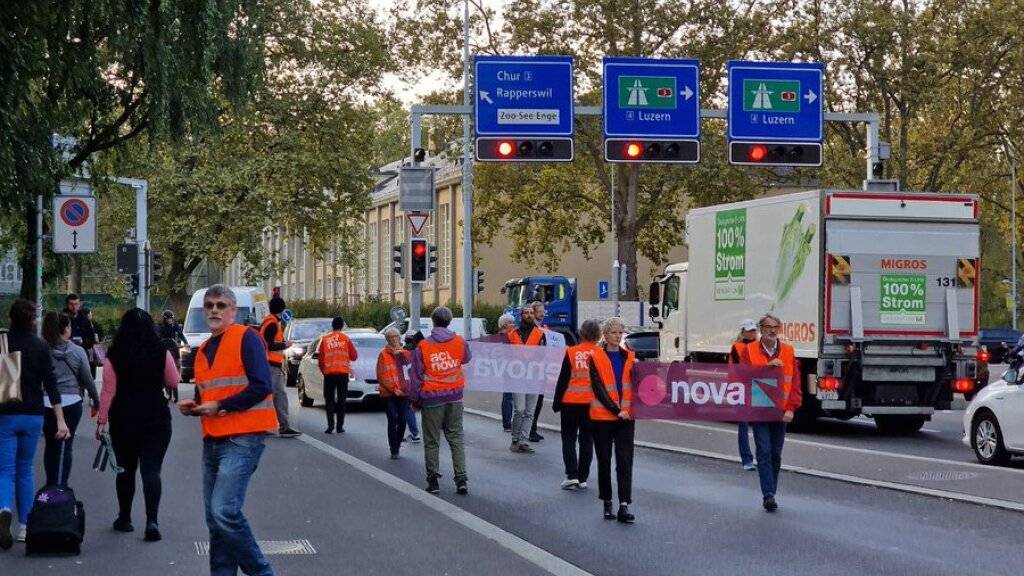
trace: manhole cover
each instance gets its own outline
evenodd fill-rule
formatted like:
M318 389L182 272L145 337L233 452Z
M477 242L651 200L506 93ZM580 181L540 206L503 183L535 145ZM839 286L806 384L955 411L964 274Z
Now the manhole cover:
M978 473L963 471L927 471L925 472L919 472L908 475L908 478L912 480L929 481L955 481L971 479L977 477Z
M317 552L310 542L304 538L300 540L289 540L279 541L275 540L267 541L257 541L258 546L264 555L315 555ZM196 551L199 556L209 556L209 541L198 541L194 543Z

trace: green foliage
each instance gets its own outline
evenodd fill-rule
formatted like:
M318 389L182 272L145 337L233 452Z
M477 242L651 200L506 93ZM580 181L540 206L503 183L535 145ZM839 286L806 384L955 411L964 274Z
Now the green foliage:
M398 304L371 299L353 306L349 306L325 300L305 300L289 301L288 306L296 318L324 317L342 316L350 327L370 327L379 330L391 323L390 311ZM503 310L503 306L478 303L473 306L474 316L484 318L488 333L494 333L497 329L497 321ZM447 304L455 317L461 317L463 310L461 305L454 303ZM424 305L420 313L425 317L429 315L437 305ZM403 306L407 314L409 307Z

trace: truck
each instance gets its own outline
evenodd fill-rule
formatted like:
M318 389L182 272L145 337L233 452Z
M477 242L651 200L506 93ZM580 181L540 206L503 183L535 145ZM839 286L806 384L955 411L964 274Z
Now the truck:
M977 373L976 342L979 330L979 209L977 197L963 194L832 190L813 190L689 210L685 221L689 262L671 264L649 286L650 315L659 326L661 362L723 362L745 319L757 320L769 313L782 321L781 337L795 348L805 402L794 418L794 427L810 428L819 416L848 419L861 414L872 418L881 432L899 434L917 432L936 410L949 409L954 392L971 392Z
M571 345L577 343L578 297L576 279L563 276L544 276L539 275L509 279L500 290L506 296L506 307L504 312L510 314L518 320L520 306L535 301L543 302L547 313L545 321L549 328L565 335L567 343Z

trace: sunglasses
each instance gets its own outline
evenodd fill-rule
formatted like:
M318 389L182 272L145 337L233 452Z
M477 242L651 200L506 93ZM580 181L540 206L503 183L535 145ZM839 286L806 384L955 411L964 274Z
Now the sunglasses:
M220 301L214 302L208 301L203 302L203 307L207 310L211 310L215 308L218 310L224 310L230 307L232 305L226 302Z

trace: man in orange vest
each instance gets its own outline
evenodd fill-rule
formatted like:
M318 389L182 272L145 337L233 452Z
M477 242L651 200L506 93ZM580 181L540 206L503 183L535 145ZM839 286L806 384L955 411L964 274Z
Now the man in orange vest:
M289 426L289 405L287 393L283 351L291 346L292 342L285 340L283 327L280 318L286 307L285 301L276 295L269 302L270 313L265 317L260 328L260 333L265 342L267 359L271 367L274 405L279 423L279 435L283 437L295 437L302 434Z
M541 442L545 438L537 432L537 428L544 401L544 394L538 396L531 424L529 435L529 442ZM546 314L545 304L539 301L534 301L531 305L533 312L534 322L536 326L547 333L549 329L545 322ZM546 336L544 345L551 345Z
M195 362L196 400L183 400L177 404L182 414L200 416L203 435L203 482L206 519L210 535L209 561L211 574L236 574L240 568L247 575L273 576L273 570L261 552L243 512L244 501L249 480L256 469L264 448L264 435L279 428L273 404L271 376L265 348L259 334L245 326L234 324L237 300L232 290L223 284L207 288L203 304L204 315L213 335L197 350Z
M510 445L510 451L517 453L533 453L534 449L528 443L528 436L537 404L538 394L514 393L513 398L514 411L512 423L512 441ZM514 345L541 346L546 345L546 338L543 330L536 326L533 305L526 304L521 307L520 314L520 324L518 328L507 333L509 343Z
M778 507L775 497L782 460L782 452L785 438L786 424L793 419L795 411L801 406L802 398L801 379L793 347L779 339L778 334L782 327L781 321L770 313L764 315L759 322L761 338L745 345L740 362L759 367L769 367L778 369L784 398L782 422L751 422L754 435L757 466L762 493L764 510L774 512Z
M343 433L349 380L351 371L351 362L358 358L357 352L349 337L342 332L345 325L344 319L336 316L332 321L332 331L321 338L318 351L318 365L323 377L326 416L328 425L325 433L330 434L334 432ZM335 426L335 417L338 418Z
M439 493L439 441L442 430L451 450L457 494L468 494L468 479L466 467L463 428L463 396L465 384L463 365L471 360L471 354L466 341L448 328L452 320L452 311L445 306L436 307L431 316L433 328L430 336L420 341L413 353L410 373L412 400L422 406L422 430L428 486L426 490L433 495Z
M600 326L596 320L587 320L582 325L579 332L582 342L578 345L567 348L566 353L558 380L552 407L553 411L561 415L562 450L566 476L560 487L565 490L586 489L593 455L593 441L590 427L589 410L594 397L591 387L589 368L589 361L597 347L597 342L601 335ZM577 441L579 446L578 457L576 449Z

